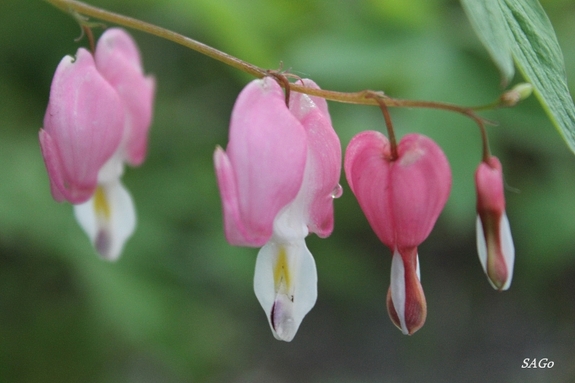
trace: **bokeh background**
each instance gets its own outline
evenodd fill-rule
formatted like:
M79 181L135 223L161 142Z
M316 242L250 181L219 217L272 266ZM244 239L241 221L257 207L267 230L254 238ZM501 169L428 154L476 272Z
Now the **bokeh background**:
M148 159L139 169L128 169L123 179L137 203L138 227L117 264L100 260L74 219L71 205L53 202L37 138L47 103L51 78L61 58L87 43L73 41L81 32L75 20L43 1L2 0L0 7L0 382L331 382L340 383L409 382L570 382L575 380L575 156L566 147L533 96L515 108L484 113L500 125L489 128L492 150L503 162L509 215L516 246L515 276L510 290L499 294L490 287L479 264L475 247L475 201L473 175L481 154L479 134L471 120L441 111L396 109L391 112L399 135L418 131L434 138L447 154L453 170L453 189L448 203L429 239L419 248L423 284L428 304L428 323L412 337L402 335L389 320L385 305L392 256L373 234L342 175L343 196L335 201L336 227L329 239L308 238L308 245L316 259L319 276L319 299L291 343L276 342L251 287L257 249L231 247L223 236L220 202L211 157L216 145L226 146L230 111L238 93L251 77L166 40L132 31L142 51L146 71L156 76L158 88ZM322 88L345 91L376 89L396 97L445 101L468 105L488 103L501 94L500 77L456 0L220 0L94 0L90 3L175 30L266 68L283 68L316 81ZM333 122L344 148L354 134L367 129L385 130L380 110L374 107L330 103ZM575 86L575 1L547 0L542 2L554 25L564 52L571 89ZM525 357L555 361L552 369L521 369Z

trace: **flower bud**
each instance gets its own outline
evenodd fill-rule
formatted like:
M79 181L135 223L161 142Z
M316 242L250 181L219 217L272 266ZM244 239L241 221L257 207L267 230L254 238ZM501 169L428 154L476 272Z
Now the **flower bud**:
M500 291L507 290L511 284L515 254L509 223L505 210L505 203L501 162L497 158L492 156L487 161L480 164L475 174L477 197L477 247L480 260L489 281L495 289Z
M437 144L427 137L417 134L406 135L398 145L398 158L392 161L389 141L383 134L373 131L365 131L354 137L346 149L345 168L347 180L371 226L381 241L393 251L397 248L417 247L427 238L447 200L451 186L451 173L447 159Z
M419 279L417 252L417 247L427 238L448 198L451 186L451 173L447 159L437 144L427 137L417 134L409 134L402 139L397 148L398 158L392 159L390 144L386 137L378 132L368 131L359 134L352 139L346 151L345 168L347 180L372 228L382 242L389 247L393 255L390 287L387 300L388 311L392 320L404 334L412 334L423 325L426 315L426 302Z
M533 90L533 86L529 83L522 83L518 84L510 90L502 94L500 98L500 101L503 106L510 107L517 105L519 102L524 100L530 96Z

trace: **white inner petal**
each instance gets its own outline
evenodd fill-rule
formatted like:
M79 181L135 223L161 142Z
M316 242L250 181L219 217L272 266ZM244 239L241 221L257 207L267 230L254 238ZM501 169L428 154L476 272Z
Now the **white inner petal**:
M303 240L309 233L307 226L307 218L306 211L307 207L307 202L301 192L300 192L293 201L280 211L274 221L273 228L273 237L277 242L288 243L292 241Z
M509 221L505 212L504 213L500 225L500 238L502 249L503 254L505 262L507 268L508 276L506 281L501 290L507 290L510 286L512 279L514 265L515 253L514 245L511 233Z
M274 223L274 233L269 242L260 249L256 262L254 278L254 289L256 296L265 312L274 335L278 340L291 341L295 335L303 319L315 304L317 297L317 274L315 262L305 243L304 239L307 234L307 227L302 223L299 212L291 206L282 211Z
M487 247L481 220L479 215L477 215L476 222L477 249L480 261L484 271L487 275Z
M127 240L134 232L136 221L135 209L130 195L119 180L117 181L99 185L96 192L91 199L84 203L74 206L75 215L77 220L90 239L93 245L101 256L105 259L112 261L118 259Z
M98 184L104 184L114 182L120 179L123 174L124 170L123 155L121 150L117 150L114 154L101 168L98 173Z
M408 331L405 320L405 303L406 299L405 282L405 272L403 260L397 249L394 252L392 259L390 285L392 302L400 322L402 332L407 335Z
M502 251L508 275L505 283L501 288L502 291L507 290L510 286L512 279L514 264L515 253L513 240L511 235L510 226L506 213L504 212L501 219L500 226L500 233L499 233L501 244L501 251ZM480 217L478 214L476 222L477 242L477 248L480 261L486 275L488 275L487 268L487 256L488 258L487 246L483 229ZM499 290L499 288L493 283L489 277L487 279L493 288Z

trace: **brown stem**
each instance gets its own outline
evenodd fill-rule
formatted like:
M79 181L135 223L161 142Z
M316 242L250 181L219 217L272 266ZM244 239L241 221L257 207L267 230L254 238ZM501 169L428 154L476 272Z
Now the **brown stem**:
M481 135L482 141L483 150L482 153L482 161L487 163L489 159L491 156L488 139L487 132L484 125L482 120L481 119L477 119L475 120L479 127Z
M273 70L269 70L267 71L270 76L274 77L281 87L282 86L285 90L285 103L287 108L289 108L290 92L290 85L291 85L288 79L285 75L278 71Z
M82 25L82 28L86 36L87 36L90 47L92 54L95 54L95 42L94 37L92 31L90 27L86 25Z
M92 6L76 0L44 0L68 13L77 13L145 32L175 42L256 77L261 78L270 75L269 71L254 65L195 40L158 26ZM379 105L383 104L387 107L412 107L438 109L460 113L472 119L482 128L485 120L475 114L473 107L464 107L453 104L429 101L405 100L388 97L381 92L375 92L370 90L350 93L311 88L295 83L281 82L282 86L286 88L286 96L288 91L294 91L323 98L327 100L344 103L370 105ZM366 96L374 93L380 96L376 98Z
M385 96L380 93L374 92L368 92L364 97L375 99L379 105L384 117L388 133L390 144L391 152L391 156L390 160L394 161L398 158L397 143L389 110L385 102Z
M223 62L229 65L259 78L266 76L267 72L263 69L197 41L174 32L139 20L118 14L74 0L44 0L67 12L73 11L88 16L152 34L157 36L177 43L210 57Z

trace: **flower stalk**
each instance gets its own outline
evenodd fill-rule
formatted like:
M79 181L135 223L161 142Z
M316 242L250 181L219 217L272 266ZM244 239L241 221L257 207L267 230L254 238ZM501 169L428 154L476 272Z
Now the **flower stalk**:
M372 96L378 103L383 114L388 134L390 145L391 156L390 160L393 161L398 158L397 143L390 114L387 105L385 104L384 97L375 92L371 95L368 95L368 97Z
M184 46L258 78L262 78L274 73L193 39L164 28L133 18L92 6L77 0L43 0L68 13L91 17L151 34ZM292 91L323 98L327 100L344 103L379 106L383 103L387 107L428 108L456 112L472 119L480 126L488 121L477 115L476 111L512 105L506 105L499 99L493 103L476 107L469 107L448 103L432 101L399 99L387 96L382 92L367 90L356 92L343 92L312 88L296 83L282 81L281 86ZM373 94L379 94L381 97L374 98Z

